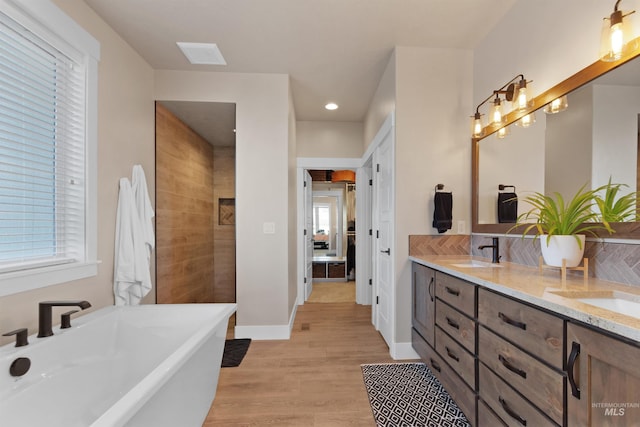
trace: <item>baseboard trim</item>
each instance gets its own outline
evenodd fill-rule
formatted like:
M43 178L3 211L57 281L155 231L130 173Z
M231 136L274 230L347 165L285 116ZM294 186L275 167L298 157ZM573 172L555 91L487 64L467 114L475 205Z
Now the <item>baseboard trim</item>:
M235 338L250 338L254 340L289 340L290 338L294 323L295 317L297 313L297 305L294 305L289 321L287 325L267 325L245 326L235 326L234 333Z
M390 350L390 354L393 359L396 360L421 359L417 352L413 348L411 342L403 342L401 343L394 343Z

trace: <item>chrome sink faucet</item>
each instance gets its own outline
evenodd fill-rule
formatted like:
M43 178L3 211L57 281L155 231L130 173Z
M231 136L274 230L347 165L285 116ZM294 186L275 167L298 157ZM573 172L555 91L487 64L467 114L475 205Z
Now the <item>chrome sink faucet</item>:
M486 248L492 248L492 263L499 263L499 261L501 257L499 254L499 238L493 236L492 241L492 245L482 245L477 248L481 250L482 250Z
M53 335L52 328L52 307L57 306L77 306L83 310L92 306L88 301L45 301L39 303L39 332L37 337L47 337Z

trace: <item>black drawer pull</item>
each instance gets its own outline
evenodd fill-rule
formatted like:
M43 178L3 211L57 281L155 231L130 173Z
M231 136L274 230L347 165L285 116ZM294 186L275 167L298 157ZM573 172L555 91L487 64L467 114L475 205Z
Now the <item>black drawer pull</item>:
M575 364L580 353L580 344L572 341L572 348L567 364L567 368L568 380L570 384L572 396L577 397L575 398L580 399L580 389L575 380L574 374L574 370Z
M447 286L445 286L445 288L446 292L450 294L455 296L459 296L460 292L459 290L453 289Z
M514 410L510 408L504 399L500 396L499 397L499 402L504 410L510 416L520 423L521 425L525 426L527 425L527 421L517 414Z
M457 362L459 362L459 357L454 354L449 348L450 347L445 346L445 347L447 354L449 357Z
M498 358L499 360L505 368L518 375L525 379L526 379L527 375L525 371L514 366L509 362L510 361L500 354L499 353Z
M448 317L445 317L447 324L452 327L459 330L460 327L459 324L452 320Z
M523 330L526 330L526 324L512 319L500 311L497 316L504 322L515 327L519 328Z
M430 358L430 359L432 366L436 371L441 372L441 368L437 362L432 358Z
M434 285L434 281L435 277L432 276L430 280L430 282L428 286L428 292L430 299L430 301L434 301L433 290Z

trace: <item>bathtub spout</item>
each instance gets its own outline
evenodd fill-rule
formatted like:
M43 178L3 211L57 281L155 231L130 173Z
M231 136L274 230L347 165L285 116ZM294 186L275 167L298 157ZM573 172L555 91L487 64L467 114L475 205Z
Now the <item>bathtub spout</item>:
M83 310L92 306L88 301L45 301L39 303L39 332L37 337L47 337L53 335L52 328L52 307L57 306L77 306Z

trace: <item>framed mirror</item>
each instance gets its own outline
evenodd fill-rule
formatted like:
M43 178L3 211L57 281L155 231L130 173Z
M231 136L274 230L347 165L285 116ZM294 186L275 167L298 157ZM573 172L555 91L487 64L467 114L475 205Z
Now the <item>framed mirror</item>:
M615 183L626 183L629 191L640 190L639 147L640 105L640 55L640 49L615 62L597 61L534 99L531 107L522 112L510 112L505 120L511 134L506 139L498 139L494 133L498 130L498 126L486 126L484 138L472 139L472 231L478 233L505 233L513 226L512 222L500 223L498 217L499 184L507 186L505 191L513 191L521 197L531 190L551 194L557 192L570 197L584 184L596 186L606 184L610 176ZM612 223L615 233L602 237L640 239L640 222ZM546 115L541 109L554 100L566 95L568 99L568 109L557 114ZM528 128L516 127L516 122L529 113L535 113L536 122ZM517 213L525 212L530 206L521 202ZM615 134L625 127L626 137Z

